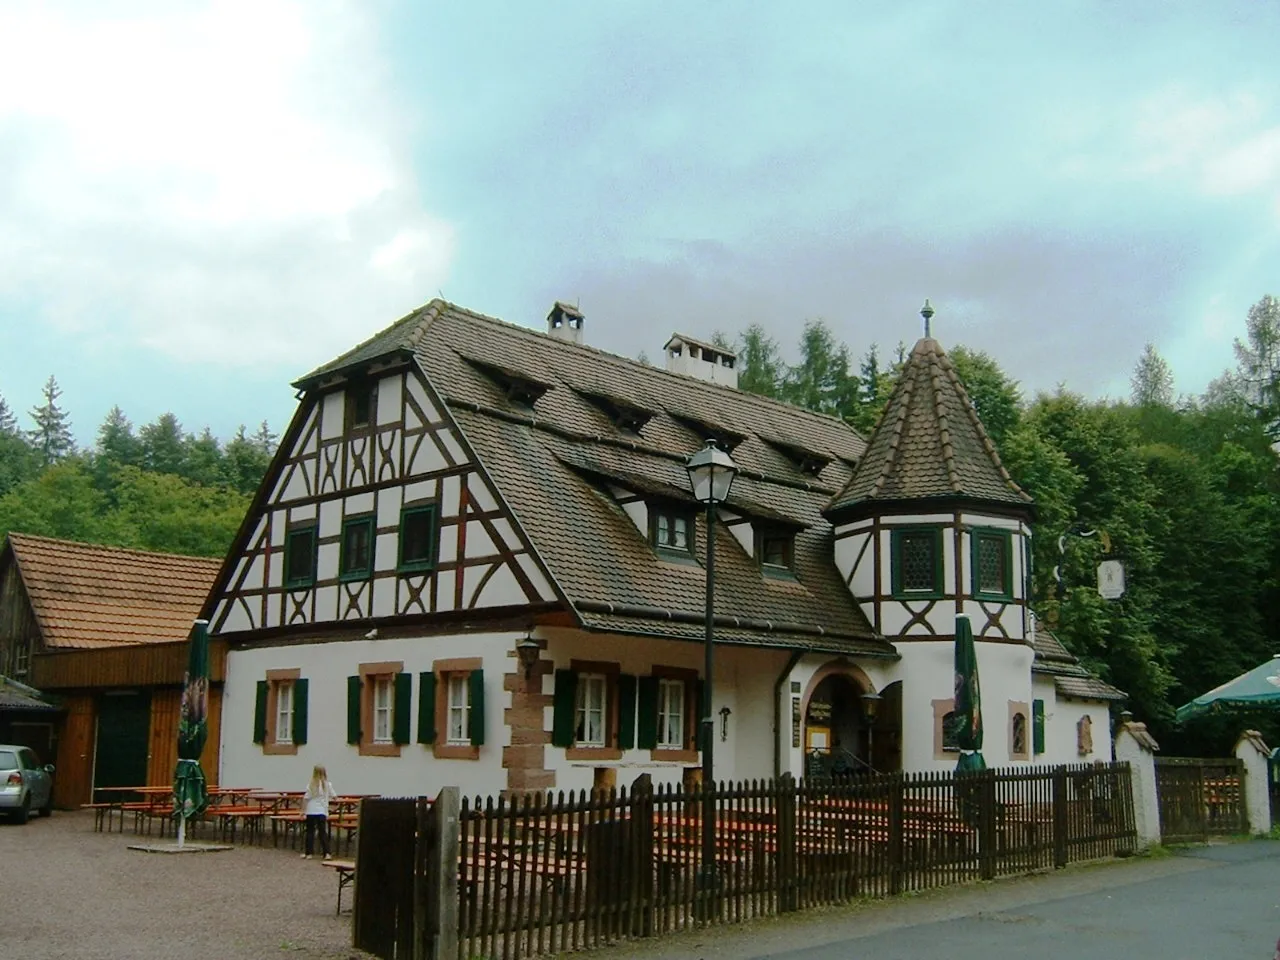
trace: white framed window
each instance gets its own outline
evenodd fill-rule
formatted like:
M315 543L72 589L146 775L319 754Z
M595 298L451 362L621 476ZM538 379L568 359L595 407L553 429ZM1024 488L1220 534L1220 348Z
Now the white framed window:
M654 546L668 550L686 552L692 551L692 520L687 514L657 507L651 509L653 519L652 537Z
M469 704L469 693L468 676L464 674L453 674L448 676L447 693L447 740L448 744L463 745L470 744L470 732L468 726Z
M593 674L585 674L578 677L575 735L576 745L606 747L606 700L607 682L605 676Z
M391 677L385 676L378 676L374 682L373 695L373 713L374 743L392 743L393 717L393 681Z
M685 684L683 680L661 679L659 683L658 695L658 731L657 746L661 749L683 749L685 745Z
M29 649L28 642L20 639L15 646L14 655L14 665L13 670L15 678L24 678L27 676L29 663Z
M289 744L293 742L292 730L293 724L293 699L294 686L293 681L276 681L276 691L275 743L280 744Z

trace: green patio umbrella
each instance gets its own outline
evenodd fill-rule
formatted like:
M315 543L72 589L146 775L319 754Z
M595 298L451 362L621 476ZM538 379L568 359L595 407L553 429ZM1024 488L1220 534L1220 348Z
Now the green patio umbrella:
M1213 689L1178 708L1175 714L1176 720L1180 722L1206 714L1244 708L1280 708L1280 653L1271 659L1247 672Z
M956 616L954 659L955 671L954 730L960 754L956 770L960 773L985 770L986 766L981 752L983 737L979 676L975 645L968 616Z
M186 821L202 814L207 806L208 798L205 777L200 765L200 757L208 735L207 721L208 701L209 663L207 621L196 619L192 633L181 704L177 749L178 757L174 777L174 817L178 819L178 846L184 845Z

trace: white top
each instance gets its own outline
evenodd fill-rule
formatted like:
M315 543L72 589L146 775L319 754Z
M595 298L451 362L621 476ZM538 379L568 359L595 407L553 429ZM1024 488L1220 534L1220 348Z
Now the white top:
M337 796L331 782L326 779L322 783L318 792L313 793L313 783L309 783L303 797L304 805L304 814L308 816L315 815L325 816L327 818L329 810L329 801Z

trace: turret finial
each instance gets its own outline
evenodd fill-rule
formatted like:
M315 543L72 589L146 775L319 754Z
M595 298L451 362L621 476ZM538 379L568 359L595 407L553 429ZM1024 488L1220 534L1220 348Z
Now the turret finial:
M924 333L925 338L931 338L931 320L935 312L928 298L926 299L920 313L925 322Z

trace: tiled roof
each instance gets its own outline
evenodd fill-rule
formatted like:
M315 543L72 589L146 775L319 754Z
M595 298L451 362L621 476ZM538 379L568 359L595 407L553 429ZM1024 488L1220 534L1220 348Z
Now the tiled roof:
M1032 500L1010 477L985 431L952 363L936 340L925 337L916 343L852 479L831 504L831 511L874 501L895 501L958 497L1027 506Z
M1036 623L1032 673L1053 677L1058 695L1077 699L1111 701L1120 701L1128 699L1127 694L1097 677L1088 670L1070 653L1056 636L1042 625Z
M865 443L855 431L838 419L654 367L467 311L442 301L433 302L372 340L393 350L412 340L418 361L443 398L556 581L589 629L701 639L705 581L702 565L661 560L605 488L621 479L640 492L688 493L684 462L705 443L690 417L743 437L732 453L742 472L734 485L734 508L797 526L795 580L769 578L723 526L718 526L716 612L729 620L716 630L722 641L894 657L892 645L877 637L846 589L832 561L832 528L820 511L846 482ZM516 402L468 358L476 358L550 387L530 405ZM590 394L607 396L653 414L637 433L616 425ZM818 474L809 474L764 438L789 437L799 446L831 458ZM322 369L332 373L373 358L367 345ZM702 518L698 517L698 543L705 542Z
M182 640L187 637L221 565L219 560L147 552L66 541L13 533L7 538L38 623L45 646L52 649L75 649Z
M55 704L41 698L34 689L0 678L0 710L21 711L58 712L62 709Z

